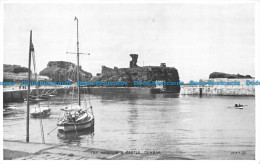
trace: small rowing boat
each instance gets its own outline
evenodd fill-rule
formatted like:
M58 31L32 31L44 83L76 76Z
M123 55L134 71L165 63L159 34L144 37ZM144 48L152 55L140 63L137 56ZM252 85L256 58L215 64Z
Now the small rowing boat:
M244 107L244 105L239 104L235 104L235 106L234 107L238 109L243 109Z
M3 109L3 116L10 115L10 114L14 114L16 111L15 112L16 108L17 107L9 106L4 108Z
M50 115L51 113L51 108L47 107L36 107L35 109L30 112L30 116L35 118L38 117L45 117Z

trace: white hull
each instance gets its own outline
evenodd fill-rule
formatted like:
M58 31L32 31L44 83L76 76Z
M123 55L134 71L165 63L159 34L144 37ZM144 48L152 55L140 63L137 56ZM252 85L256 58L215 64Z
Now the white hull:
M50 115L51 109L48 107L39 107L41 108L37 108L29 114L31 115L29 116L34 117L45 117Z
M16 107L6 107L8 108L4 108L3 113L4 117L6 115L9 115L15 113Z

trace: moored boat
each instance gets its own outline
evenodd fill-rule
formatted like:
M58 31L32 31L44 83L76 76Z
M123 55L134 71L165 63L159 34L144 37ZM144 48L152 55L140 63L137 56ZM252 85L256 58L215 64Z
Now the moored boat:
M45 117L50 115L51 113L51 108L47 107L36 107L30 112L30 116L33 117Z
M86 130L95 128L94 127L94 115L92 109L92 107L89 103L88 107L85 103L85 105L81 105L80 92L80 85L77 85L78 99L78 105L75 106L71 105L70 107L66 107L62 109L61 110L65 112L62 118L58 120L57 126L58 128L58 130L66 132L71 131ZM77 68L79 68L79 50L78 31L78 20L76 16L75 19L73 19L77 21L77 67ZM79 69L78 69L77 70L77 81L79 81ZM72 96L74 93L73 91L73 93Z
M4 108L3 109L3 116L10 115L10 114L14 114L16 111L15 112L16 108L17 107L9 106Z
M29 96L29 101L31 104L36 103L38 103L39 100L37 100L37 97L32 95ZM25 103L29 103L26 101L28 101L27 97L25 97L24 100Z
M49 93L48 94L49 97L53 97L57 96L57 90L56 89L51 92Z
M37 96L36 99L38 101L46 101L50 98L46 95L39 95L41 96Z
M30 108L30 104L35 103L37 103L41 101L45 101L48 100L49 97L45 94L44 93L45 89L41 92L43 93L39 93L39 87L41 86L37 85L36 86L36 96L32 95L32 91L30 90L30 86L29 84L27 92L27 96L24 100L27 104L27 116L28 118L30 114L31 117L42 117L49 116L50 114L51 108L48 106L40 106L40 102L38 105L38 107L36 107L31 110L28 108ZM35 74L35 78L38 84L38 79L36 70L36 66L35 51L31 38L32 33L31 35L30 33L30 45L29 62L29 68L30 68L31 64L31 57L33 58L34 70ZM30 82L30 76L31 72L30 69L28 71L28 79Z
M64 116L61 120L59 120L57 125L59 130L61 130L65 132L72 131L82 130L89 129L94 127L94 116L92 111L92 107L87 108L87 107L76 106L78 107L73 107L65 109L61 109L61 110L65 111Z

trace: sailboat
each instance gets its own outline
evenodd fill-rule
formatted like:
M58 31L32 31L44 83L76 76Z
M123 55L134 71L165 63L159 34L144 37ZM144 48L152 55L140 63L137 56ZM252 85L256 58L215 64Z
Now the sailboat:
M30 95L29 96L29 100L26 96L24 99L24 102L27 103L28 103L28 100L30 104L34 103L38 103L39 102L36 96Z
M51 97L48 95L48 91L45 93L44 94L45 89L44 87L44 90L40 93L41 94L37 96L37 99L40 101L46 101Z
M78 104L75 106L71 105L70 107L67 107L60 109L65 112L64 113L63 117L60 119L59 119L57 124L58 130L65 132L76 131L76 132L82 130L89 130L94 128L94 116L91 105L88 107L87 105L83 105L81 104L80 93L80 85L77 84L78 98ZM73 20L77 22L77 68L77 81L79 81L79 54L83 54L81 53L79 53L79 49L78 30L78 22L79 22L77 17Z
M51 108L50 110L49 106L41 107L39 103L38 106L34 108L35 109L30 111L30 116L33 117L41 117L45 116L50 115ZM36 69L35 54L34 47L31 39L30 41L30 46L29 61L28 78L29 82L30 81L30 77L31 73L30 69L31 61L31 57L33 57L34 70L35 74L35 78L37 81L38 83ZM26 101L29 106L31 104L29 103L40 101L39 94L39 87L37 84L36 89L37 95L36 97L29 94L31 91L30 92L30 88L28 85L28 92ZM32 33L31 34L32 36Z

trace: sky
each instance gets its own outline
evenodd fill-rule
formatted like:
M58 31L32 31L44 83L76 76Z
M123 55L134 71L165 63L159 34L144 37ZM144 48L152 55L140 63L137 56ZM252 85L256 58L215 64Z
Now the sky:
M70 61L76 63L76 56L73 54L66 54L67 51L76 52L76 23L73 18L77 16L79 20L79 33L80 51L86 53L90 53L90 56L84 55L80 56L80 63L86 71L90 72L94 75L101 72L101 66L127 68L131 59L130 54L134 53L139 55L137 64L140 66L158 66L162 63L166 63L167 67L174 67L178 69L181 81L207 79L212 72L221 72L255 76L255 8L253 3L97 3L62 3L5 3L4 8L4 64L15 64L28 67L29 35L29 31L33 30L33 43L35 48L36 60L36 65L38 72L46 67L49 61Z

